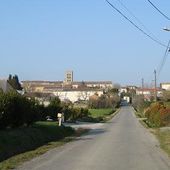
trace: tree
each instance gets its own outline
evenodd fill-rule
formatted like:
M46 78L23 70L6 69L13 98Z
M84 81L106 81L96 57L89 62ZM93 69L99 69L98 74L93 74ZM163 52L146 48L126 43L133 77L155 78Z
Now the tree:
M11 128L15 127L19 127L23 125L27 125L28 126L32 124L32 123L40 119L39 104L34 100L30 100L14 91L11 91L7 93L0 92L0 129L7 128L7 127Z
M89 99L89 107L92 108L114 108L118 106L120 102L120 97L118 95L114 95L102 94L104 95L94 97Z
M60 97L56 97L52 99L51 99L50 103L47 108L48 112L48 115L46 116L50 116L52 119L56 119L57 117L57 113L61 112L62 110L61 102L59 98Z
M108 94L113 94L111 95L118 94L119 93L119 89L117 88L113 88L108 90Z
M8 83L16 90L22 90L21 83L20 85L19 79L17 75L14 75L13 78L11 74L10 74L8 79Z

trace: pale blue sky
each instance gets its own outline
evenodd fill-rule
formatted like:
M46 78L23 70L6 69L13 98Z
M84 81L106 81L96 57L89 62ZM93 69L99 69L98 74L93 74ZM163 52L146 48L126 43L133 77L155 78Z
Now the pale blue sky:
M153 71L159 64L165 51L165 48L157 44L141 33L108 5L105 0L0 0L0 78L8 77L9 74L17 74L21 80L63 80L65 70L74 70L74 78L76 81L89 80L111 80L122 85L131 84L139 85L143 76L146 82L151 83L153 76ZM161 29L165 26L170 26L170 22L162 16L145 0L121 0L144 24L149 30L165 44L167 44L170 37L170 32L166 32ZM159 78L159 82L170 82L170 54ZM170 17L170 0L152 0L162 11ZM117 0L110 0L114 5L128 16L140 27L144 29L137 21L124 10Z

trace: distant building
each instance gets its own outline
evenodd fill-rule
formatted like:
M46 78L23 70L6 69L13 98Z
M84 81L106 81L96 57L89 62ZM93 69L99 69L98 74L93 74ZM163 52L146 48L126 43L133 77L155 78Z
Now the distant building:
M44 93L48 93L59 90L59 89L63 89L63 81L22 81L21 84L22 82L22 86L26 92L31 92L31 93L35 92Z
M81 88L82 90L82 88L91 89L109 89L113 88L113 86L112 81L84 81L80 82L72 82L72 88L75 89Z
M61 101L68 101L68 100L72 102L81 101L85 101L89 100L90 97L96 94L99 96L101 96L103 94L103 90L79 90L73 89L75 90L70 90L66 91L68 90L58 91L53 93L54 95L59 97Z
M124 96L123 99L125 101L128 103L130 103L131 99L129 96Z
M100 81L94 82L96 81L89 82L83 81L85 82L73 82L70 84L65 84L65 82L59 81L22 81L22 86L27 94L29 93L32 95L33 93L42 94L41 96L57 96L63 101L69 100L73 102L81 100L89 100L90 96L95 95L93 94L98 94L98 96L101 96L104 92L105 91L113 87L112 82L110 81Z
M137 86L131 85L126 87L130 90L135 90L136 92Z
M111 81L88 81L84 82L87 87L92 88L106 89L113 88L113 85Z
M70 90L77 89L81 90L96 89L94 90L100 89L104 90L113 88L113 85L111 81L93 81L73 82L69 84L65 84L65 82L61 81L22 81L22 86L26 92L33 92L48 93L52 93L59 90L59 91L64 90Z
M65 76L65 82L68 83L72 83L73 81L73 71L66 71Z
M127 93L128 91L127 87L121 87L120 89L120 93Z
M136 91L136 95L143 95L146 100L151 100L151 98L153 98L155 93L155 89L153 88L145 88L141 89L143 88L138 88ZM162 90L159 88L156 89L157 93L157 97L161 97L162 95Z
M42 96L58 96L62 101L69 100L73 102L80 100L88 100L90 96L96 94L99 96L109 89L113 88L113 86L112 81L73 81L73 71L67 71L65 74L65 80L63 81L22 81L22 86L29 97L29 94L33 96L35 95Z
M170 83L161 83L160 85L161 89L165 90L170 91Z

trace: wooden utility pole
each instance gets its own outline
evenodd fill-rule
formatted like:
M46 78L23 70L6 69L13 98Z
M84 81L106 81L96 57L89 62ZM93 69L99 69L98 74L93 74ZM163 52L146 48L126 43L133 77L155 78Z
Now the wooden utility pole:
M144 86L144 79L142 77L142 94L143 96Z
M155 69L154 71L154 93L155 91L154 96L156 102L157 100L157 74Z

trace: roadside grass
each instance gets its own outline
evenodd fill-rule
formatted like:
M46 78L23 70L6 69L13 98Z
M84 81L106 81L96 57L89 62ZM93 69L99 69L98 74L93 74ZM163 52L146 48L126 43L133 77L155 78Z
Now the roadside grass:
M6 170L13 169L22 164L22 163L30 160L45 153L51 149L55 148L59 146L61 146L66 143L71 141L73 139L71 138L66 138L60 141L52 142L50 142L48 143L43 146L40 147L34 150L19 154L12 157L0 163L0 169L2 170Z
M106 109L89 109L89 110L91 117L95 118L107 116L113 113L113 109L112 108L108 108Z
M151 128L151 127L147 122L147 118L145 117L144 116L141 112L139 112L134 109L135 116L136 116L141 124L146 128Z
M72 128L68 127L60 127L55 123L57 122L37 122L31 127L24 127L15 129L11 129L0 131L0 169L6 170L7 169L12 169L12 168L26 160L29 160L36 156L44 153L50 149L61 145L73 139L73 137L67 137L75 134L75 132ZM81 130L79 133L82 134Z
M106 122L110 120L112 118L118 113L119 109L115 109L115 110L111 108L108 108L104 109L89 109L90 117L92 122Z
M58 141L50 142L40 147L36 148L36 149L31 151L27 151L27 152L16 155L8 159L3 161L4 162L0 162L0 170L8 170L13 169L21 165L25 162L30 160L43 154L52 149L56 148L74 140L77 137L82 135L83 134L88 132L89 131L88 129L84 129L80 128L81 129L77 129L73 136L66 137L63 139Z
M157 129L155 133L155 134L159 140L160 144L160 146L169 156L170 158L170 130L163 130Z
M135 111L136 116L139 118L144 118L144 115L139 112L137 112Z
M135 114L138 119L139 117L139 121L144 127L149 129L149 131L155 135L159 141L161 149L163 149L169 156L170 158L170 130L164 129L166 130L162 130L162 128L159 128L153 127L153 125L148 122L146 118L142 118L141 113L135 111Z

